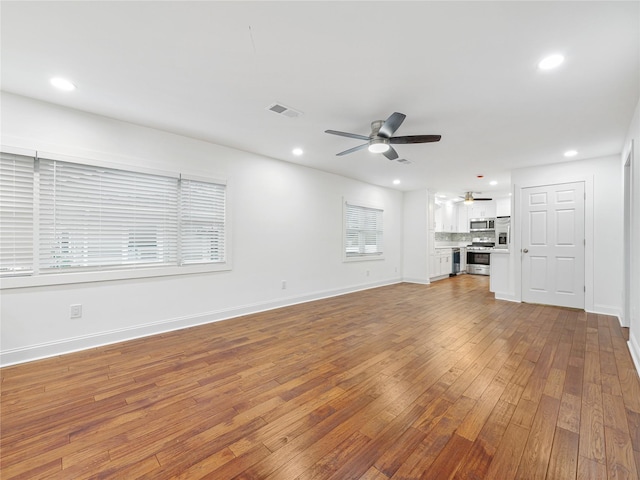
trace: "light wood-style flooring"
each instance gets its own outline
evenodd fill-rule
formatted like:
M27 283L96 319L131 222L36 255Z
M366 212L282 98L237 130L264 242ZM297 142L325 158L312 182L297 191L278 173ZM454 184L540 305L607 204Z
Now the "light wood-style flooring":
M563 308L496 301L488 291L488 277L460 276L429 285L398 284L1 369L1 479L13 479L263 479L537 479L638 479L640 460L640 384L627 349L625 335L616 318Z

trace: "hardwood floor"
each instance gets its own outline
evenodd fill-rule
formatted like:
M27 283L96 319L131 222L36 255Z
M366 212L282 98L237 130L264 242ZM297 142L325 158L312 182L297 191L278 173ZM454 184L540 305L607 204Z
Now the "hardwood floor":
M568 309L497 301L488 292L488 277L462 276L427 285L394 285L2 369L1 416L1 479L113 479L371 479L638 479L640 460L640 384L616 318Z

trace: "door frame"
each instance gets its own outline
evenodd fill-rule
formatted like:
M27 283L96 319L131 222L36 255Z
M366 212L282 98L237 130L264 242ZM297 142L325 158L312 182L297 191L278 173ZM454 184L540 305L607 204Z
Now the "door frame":
M529 182L523 182L513 185L512 220L513 246L512 257L515 301L522 302L522 238L521 231L522 225L520 216L523 194L523 189L527 188L580 182L584 182L585 201L584 205L585 211L584 227L585 241L584 258L585 276L584 280L585 290L585 311L593 311L594 303L594 216L593 192L594 184L593 175L578 175L555 176L551 182L543 182L536 180Z
M623 234L623 303L622 308L621 323L623 327L630 327L631 313L631 301L633 266L635 258L639 252L633 248L633 232L635 225L635 219L634 202L638 192L634 192L634 179L636 166L634 160L634 143L632 139L626 153L623 157L623 187L624 191L623 196L624 201Z

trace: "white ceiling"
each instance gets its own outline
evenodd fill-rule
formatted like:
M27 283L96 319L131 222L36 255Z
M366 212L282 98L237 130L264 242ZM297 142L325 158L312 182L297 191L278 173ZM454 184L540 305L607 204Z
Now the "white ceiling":
M389 187L396 178L402 181L397 189L433 188L459 195L468 190L498 193L507 189L510 169L566 161L562 152L576 148L580 159L620 153L640 92L640 1L507 2L304 2L1 2L1 34L2 90L209 141ZM340 158L334 154L360 144L358 140L324 134L326 128L368 135L371 120L386 119L394 110L408 115L396 135L442 134L441 143L397 145L399 155L413 162L406 166L363 150ZM537 70L539 59L557 51L567 58L561 67L548 73ZM47 83L52 76L66 76L79 87L72 93L57 92ZM282 117L265 109L276 101L305 113L299 118ZM304 148L304 155L296 158L290 151L295 147Z

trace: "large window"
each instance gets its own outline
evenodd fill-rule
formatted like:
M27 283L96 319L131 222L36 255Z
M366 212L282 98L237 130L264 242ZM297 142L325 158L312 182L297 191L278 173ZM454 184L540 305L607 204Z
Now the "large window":
M34 176L34 159L25 156L0 153L0 275L27 275L33 272L33 240L34 192L33 188Z
M226 214L226 184L209 181L183 178L178 174L153 174L49 159L2 153L0 163L2 193L0 199L0 275L4 277L17 276L43 276L72 272L127 271L152 268L221 263L226 261Z
M345 202L345 228L344 251L346 259L359 259L380 258L383 253L383 227L382 222L383 214L383 210L381 209Z

